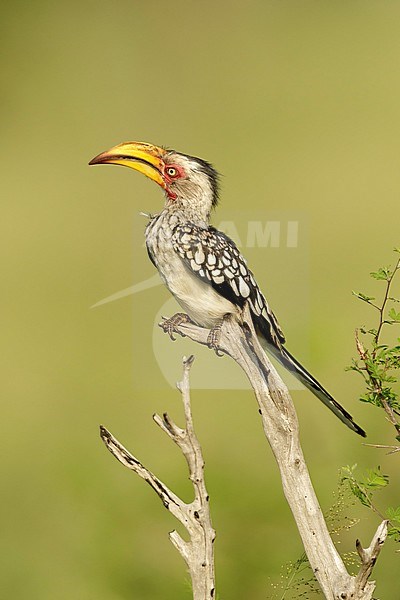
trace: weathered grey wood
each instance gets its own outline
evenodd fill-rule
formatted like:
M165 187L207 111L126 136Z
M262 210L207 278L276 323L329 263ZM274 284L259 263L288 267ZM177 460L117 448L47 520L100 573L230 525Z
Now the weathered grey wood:
M181 393L184 407L186 425L185 429L179 428L165 412L163 417L156 414L153 417L158 426L173 440L183 453L188 464L190 477L194 490L194 500L190 503L185 503L123 446L105 427L101 426L100 431L101 438L109 450L121 463L147 482L158 495L166 508L183 524L189 535L189 541L185 541L176 531L172 531L169 535L172 542L186 562L192 581L193 600L215 600L214 552L213 547L215 532L212 526L209 504L209 498L205 484L204 473L204 462L201 447L194 430L190 403L189 372L194 359L192 356L183 360L183 379L177 386Z
M231 356L245 372L254 391L257 401L264 431L275 457L280 471L284 493L292 512L311 566L325 597L329 600L371 600L375 584L367 581L371 573L373 565L386 536L387 523L383 521L372 543L373 550L366 552L359 574L356 578L349 575L340 556L335 547L328 530L312 484L300 444L298 419L288 390L258 342L248 309L244 310L242 325L232 319L225 320L222 326L219 344L221 351ZM184 323L176 327L176 332L206 346L209 331L189 323ZM375 544L377 534L380 542Z
M364 598L371 598L375 588L374 582L370 582L368 581L381 549L387 537L388 531L388 521L386 520L379 525L370 545L367 549L363 548L360 541L356 539L356 548L361 560L361 567L355 581L354 590L354 600L364 600Z

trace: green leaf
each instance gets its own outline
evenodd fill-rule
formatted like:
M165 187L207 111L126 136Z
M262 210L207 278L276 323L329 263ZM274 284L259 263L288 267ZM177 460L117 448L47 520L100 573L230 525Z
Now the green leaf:
M369 334L375 337L377 334L377 329L374 328L370 329L360 328L361 333L365 334Z
M392 527L388 529L388 536L395 539L393 540L396 542L400 542L400 527Z
M396 508L391 507L387 508L386 513L386 514L388 518L391 522L396 522L400 523L400 506Z
M362 484L358 482L354 474L354 472L357 467L356 463L353 467L347 466L342 468L343 475L341 481L343 482L347 482L353 495L366 507L371 508L372 503L368 495L366 490L363 488Z
M350 488L354 496L365 506L369 508L371 508L371 501L365 491L356 483L354 483L350 481L349 484L350 484Z
M352 291L352 294L361 300L366 302L369 303L375 299L374 297L370 297L360 292L358 292Z
M400 312L395 312L397 311L393 308L392 307L389 311L389 318L396 322L400 322Z
M389 484L389 476L381 473L380 466L375 469L368 470L366 475L362 481L362 484L368 489L373 490L385 487Z
M389 267L383 267L378 269L378 271L370 273L371 277L378 280L389 280L393 273Z

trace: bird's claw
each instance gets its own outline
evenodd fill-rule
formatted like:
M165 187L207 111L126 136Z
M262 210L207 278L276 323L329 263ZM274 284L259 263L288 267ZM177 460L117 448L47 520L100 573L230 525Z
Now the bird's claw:
M173 334L174 332L174 327L167 321L163 321L165 322L160 323L160 327L163 329L164 333L167 333L172 341L176 341L176 336L175 338Z
M214 350L218 357L222 357L224 355L221 351L220 344L221 332L222 324L218 324L210 330L207 340L207 345L210 349Z
M160 326L165 333L167 333L172 341L176 341L176 337L172 334L176 333L176 328L180 325L184 323L190 323L191 321L188 315L184 313L178 313L169 318L163 317L163 321L160 324ZM183 337L185 337L183 333L179 332Z
M210 331L207 340L207 345L210 349L214 350L218 357L222 357L225 353L221 349L220 341L221 341L222 328L225 322L231 318L231 314L229 312L223 316L222 320L213 327Z

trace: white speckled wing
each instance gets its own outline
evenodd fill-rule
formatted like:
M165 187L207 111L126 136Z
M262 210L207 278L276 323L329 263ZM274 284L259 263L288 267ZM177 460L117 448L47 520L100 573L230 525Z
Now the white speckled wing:
M216 291L233 303L242 307L248 301L256 325L277 345L284 343L285 338L276 318L259 288L252 273L248 268L245 260L232 240L226 235L212 227L203 228L191 223L185 223L174 228L172 236L172 244L175 251L198 277L210 283Z

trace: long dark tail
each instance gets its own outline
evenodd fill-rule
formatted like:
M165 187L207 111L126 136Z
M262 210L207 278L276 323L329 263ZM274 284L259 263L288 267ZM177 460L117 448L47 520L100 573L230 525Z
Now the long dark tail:
M365 431L354 422L352 417L325 389L282 345L280 349L270 343L263 337L261 341L263 346L269 352L286 368L295 375L298 380L302 383L317 397L346 425L352 430L363 437L367 437Z

